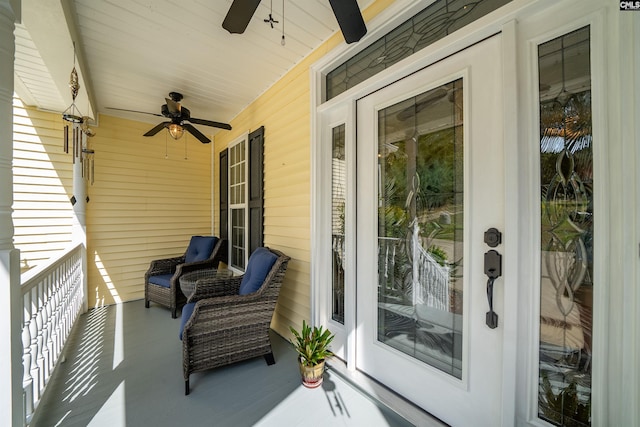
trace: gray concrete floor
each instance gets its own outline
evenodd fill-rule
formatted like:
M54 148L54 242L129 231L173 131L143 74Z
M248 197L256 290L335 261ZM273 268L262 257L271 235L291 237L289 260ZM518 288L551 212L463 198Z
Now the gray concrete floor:
M82 316L73 331L64 354L65 361L60 365L49 384L31 426L234 426L407 426L424 423L411 423L356 386L336 369L327 369L322 389L309 390L301 385L293 348L285 339L272 332L272 340L276 364L268 367L262 357L205 372L191 374L191 395L185 397L181 355L181 342L178 338L179 319L171 319L169 311L154 304L146 310L142 300L119 305L94 309Z

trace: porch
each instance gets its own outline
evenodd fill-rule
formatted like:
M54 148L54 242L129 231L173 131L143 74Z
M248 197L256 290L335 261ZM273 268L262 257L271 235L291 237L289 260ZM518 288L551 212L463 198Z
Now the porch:
M326 373L322 389L309 390L301 385L293 348L287 341L276 333L271 336L276 364L268 367L262 357L206 372L191 374L192 393L185 397L181 365L181 343L178 338L179 319L171 319L167 310L154 304L146 310L142 300L92 309L79 317L70 335L57 368L53 374L32 421L31 426L125 426L143 425L166 426L186 425L247 426L255 425L274 426L314 425L377 426L440 426L444 425L360 375L346 372L340 361L334 361ZM392 410L383 401L396 406ZM399 415L397 410L403 411L405 418Z

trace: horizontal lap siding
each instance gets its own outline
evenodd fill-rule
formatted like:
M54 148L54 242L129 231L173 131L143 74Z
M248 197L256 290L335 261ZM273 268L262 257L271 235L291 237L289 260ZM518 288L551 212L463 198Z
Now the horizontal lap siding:
M72 229L73 209L69 200L72 192L72 169L71 156L63 152L63 134L64 122L59 114L41 111L26 106L18 99L14 97L13 122L13 201L14 245L20 250L21 270L24 272L43 263L68 247L72 240Z
M166 130L151 138L141 136L154 125L101 115L92 146L95 150L95 183L88 191L91 200L87 208L89 283L89 306L144 298L144 274L152 260L182 255L192 235L211 234L211 145L201 143L187 133L178 141L166 137ZM187 148L185 161L185 139Z

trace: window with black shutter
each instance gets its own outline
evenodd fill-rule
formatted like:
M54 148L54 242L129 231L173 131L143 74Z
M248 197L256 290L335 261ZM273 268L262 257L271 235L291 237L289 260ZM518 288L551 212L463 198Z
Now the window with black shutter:
M263 177L264 165L264 127L260 127L245 138L235 141L226 149L220 153L220 237L229 239L229 254L228 265L239 270L244 270L248 258L253 251L264 244L263 232L264 224L263 218L264 210L264 181Z

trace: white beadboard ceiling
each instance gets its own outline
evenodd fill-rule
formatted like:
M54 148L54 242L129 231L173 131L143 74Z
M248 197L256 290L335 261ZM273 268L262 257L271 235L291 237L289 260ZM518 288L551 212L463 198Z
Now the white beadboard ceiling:
M77 62L76 66L81 76L81 92L75 103L82 113L93 117L100 113L158 124L160 118L144 114L118 112L107 107L158 113L170 90L184 94L182 104L191 110L192 117L227 122L324 41L340 30L328 0L284 0L284 20L282 16L283 0L262 0L244 34L229 34L221 25L232 0L187 0L179 2L171 0L22 0L22 21L16 28L16 91L25 103L44 109L62 112L72 103L68 86L69 74L73 65L73 43L76 42ZM280 21L273 30L264 20L270 13L271 4L274 19ZM374 0L358 0L362 11ZM198 126L206 134L217 133L217 129ZM286 44L281 46L283 21Z

